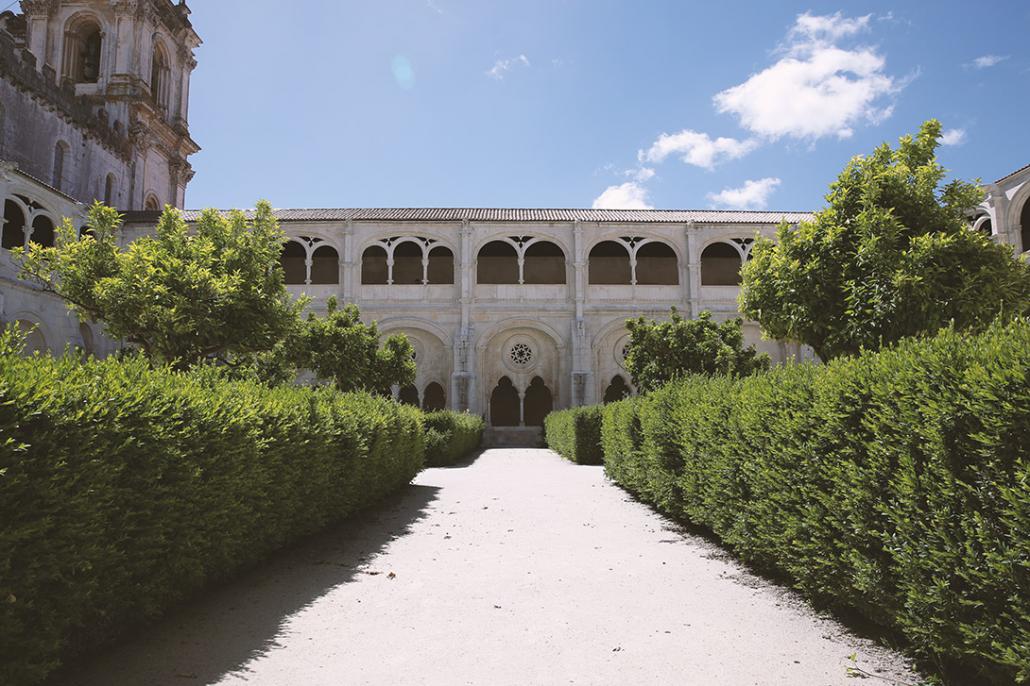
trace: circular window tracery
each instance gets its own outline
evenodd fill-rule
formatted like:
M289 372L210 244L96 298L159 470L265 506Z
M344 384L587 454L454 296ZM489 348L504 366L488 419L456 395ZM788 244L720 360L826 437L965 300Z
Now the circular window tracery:
M509 354L510 359L513 364L518 367L526 367L533 359L533 352L531 348L528 344L519 342L512 345Z
M623 336L616 344L613 349L613 356L617 365L623 369L626 369L626 359L629 353L631 342L629 336Z

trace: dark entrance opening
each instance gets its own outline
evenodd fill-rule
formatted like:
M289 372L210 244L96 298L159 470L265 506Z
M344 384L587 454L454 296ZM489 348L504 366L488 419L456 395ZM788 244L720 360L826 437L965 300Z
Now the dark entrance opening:
M443 410L446 406L444 390L440 384L436 382L432 382L426 388L423 395L423 410L429 412Z
M419 407L419 398L417 389L412 385L406 385L400 389L398 399L400 403L416 407Z
M519 399L518 394L510 379L506 376L501 378L491 395L490 404L490 417L492 426L519 426L520 422L519 411Z
M611 382L605 391L603 401L606 404L612 402L616 402L630 396L630 390L625 381L621 375L616 375Z
M553 401L551 392L541 377L534 377L525 393L524 404L524 422L526 426L543 426L545 417L553 410Z

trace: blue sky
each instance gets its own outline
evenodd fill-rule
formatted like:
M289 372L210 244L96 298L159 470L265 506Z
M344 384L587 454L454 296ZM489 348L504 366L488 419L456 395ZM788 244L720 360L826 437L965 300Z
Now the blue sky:
M586 0L399 0L353 1L191 0L192 19L203 40L191 86L190 131L204 150L191 158L197 173L187 193L187 207L248 207L265 197L278 207L453 206L728 208L803 210L821 208L828 185L850 157L915 130L924 119L938 117L949 134L938 158L958 177L991 181L1030 162L1030 3L1020 0L985 3L814 3L789 7L786 3Z

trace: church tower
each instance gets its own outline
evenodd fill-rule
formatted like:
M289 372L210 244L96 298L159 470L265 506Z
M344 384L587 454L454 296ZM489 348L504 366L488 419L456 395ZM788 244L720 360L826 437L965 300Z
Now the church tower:
M187 159L200 148L190 136L188 122L190 76L196 65L194 50L202 43L191 24L185 0L21 0L21 15L0 14L0 90L4 107L0 156L57 190L81 202L104 201L121 210L156 210L167 204L182 208L186 187L194 173Z

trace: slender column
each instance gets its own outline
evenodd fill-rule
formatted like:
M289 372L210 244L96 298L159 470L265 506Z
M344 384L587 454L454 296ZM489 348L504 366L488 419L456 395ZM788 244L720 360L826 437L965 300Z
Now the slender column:
M697 244L696 225L691 221L687 226L687 277L686 282L688 282L689 312L691 317L697 317L700 311L701 303L700 257Z
M525 413L525 391L519 389L518 393L519 401L519 427L525 427L525 421L524 417Z

